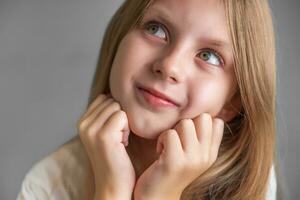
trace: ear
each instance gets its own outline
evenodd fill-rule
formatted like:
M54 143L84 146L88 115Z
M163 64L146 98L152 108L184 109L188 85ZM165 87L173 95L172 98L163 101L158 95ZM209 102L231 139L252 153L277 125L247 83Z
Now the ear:
M240 93L237 91L231 99L224 105L222 109L217 116L217 118L221 118L226 123L230 121L235 117L241 112L242 106L240 97Z

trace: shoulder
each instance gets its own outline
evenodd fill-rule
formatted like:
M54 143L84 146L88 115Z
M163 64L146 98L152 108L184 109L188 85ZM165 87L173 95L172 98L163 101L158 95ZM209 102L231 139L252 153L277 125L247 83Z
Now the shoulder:
M276 200L277 186L277 182L275 170L274 164L273 164L270 171L269 179L268 184L268 188L267 193L266 200Z
M18 199L31 199L34 197L32 196L29 198L24 198L29 195L34 195L38 199L44 199L47 197L57 197L57 199L71 199L75 196L78 196L81 191L76 188L76 183L82 183L87 174L89 165L89 161L79 137L75 137L69 141L61 146L56 150L42 159L33 166L26 175L23 181L21 190Z

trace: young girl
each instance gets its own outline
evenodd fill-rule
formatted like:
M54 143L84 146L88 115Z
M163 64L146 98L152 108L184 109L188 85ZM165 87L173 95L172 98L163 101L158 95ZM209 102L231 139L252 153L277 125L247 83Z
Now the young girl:
M78 135L73 139L35 165L25 177L18 199L93 199L180 200L202 199L251 200L275 199L276 187L273 165L275 162L275 56L272 21L267 0L213 0L209 1L199 0L155 0L126 0L116 13L110 23L104 37L98 66L94 78L87 110L78 122Z

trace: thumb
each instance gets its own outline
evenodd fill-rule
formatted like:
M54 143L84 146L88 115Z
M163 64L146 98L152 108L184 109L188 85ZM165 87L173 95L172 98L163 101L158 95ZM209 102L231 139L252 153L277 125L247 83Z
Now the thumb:
M122 110L120 110L112 114L112 115L105 125L104 125L106 130L107 130L111 133L107 133L109 134L118 132L112 137L116 137L117 141L122 143L127 146L128 144L128 139L130 131L129 127L128 120L126 113Z
M122 120L123 124L122 122L123 128L121 130L123 134L122 137L122 143L126 146L128 146L129 140L130 129L129 127L127 114L123 111L122 110L123 116L122 115Z
M122 142L125 146L128 146L129 142L128 143L129 139L130 130L125 130L127 131L123 131L123 135Z

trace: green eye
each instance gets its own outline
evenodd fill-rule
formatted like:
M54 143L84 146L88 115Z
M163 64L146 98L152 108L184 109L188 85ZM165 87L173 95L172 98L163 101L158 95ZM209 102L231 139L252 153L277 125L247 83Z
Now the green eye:
M203 51L199 53L199 57L203 60L209 63L210 64L218 66L222 64L220 63L222 63L220 58L218 54L213 51L208 50L204 50L206 51Z
M165 40L167 39L165 31L163 27L161 27L163 26L155 22L151 22L147 25L146 26L146 30L152 35L154 35Z
M209 58L211 57L211 54L208 52L201 52L200 55L201 58L206 61L210 59Z

